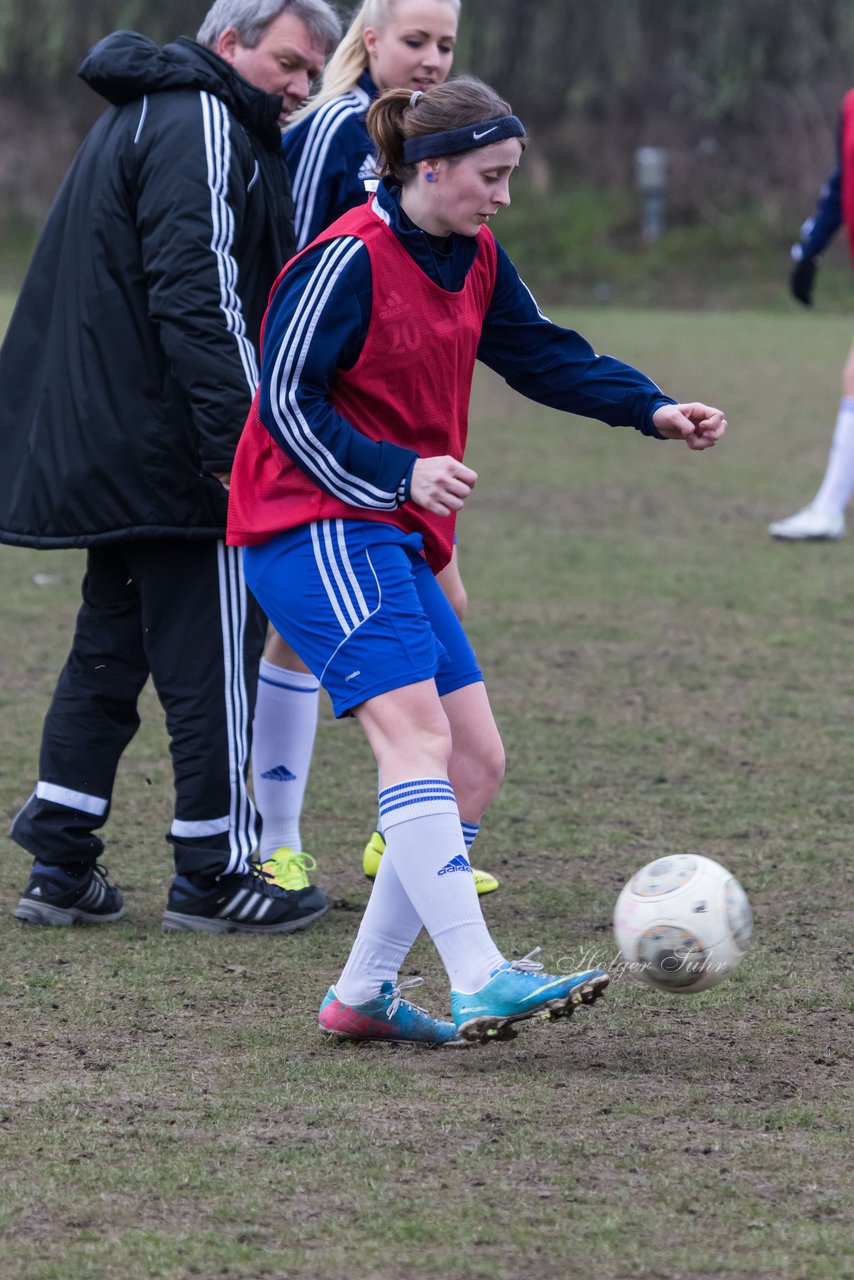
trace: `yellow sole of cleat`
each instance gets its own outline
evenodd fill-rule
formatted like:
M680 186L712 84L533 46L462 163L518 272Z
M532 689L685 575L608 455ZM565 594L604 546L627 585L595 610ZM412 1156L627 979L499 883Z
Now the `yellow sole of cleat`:
M470 1044L481 1044L507 1042L516 1038L518 1034L517 1029L509 1024L511 1020L481 1019L476 1019L458 1029L460 1037Z

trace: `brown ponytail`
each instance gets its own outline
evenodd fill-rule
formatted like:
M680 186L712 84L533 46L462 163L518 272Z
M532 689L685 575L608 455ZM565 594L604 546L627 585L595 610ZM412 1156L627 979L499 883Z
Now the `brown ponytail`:
M370 107L367 116L367 129L376 146L380 158L382 176L391 176L403 184L415 174L417 168L404 162L404 143L407 139L449 131L482 121L512 114L511 106L490 87L474 77L462 76L432 88L417 97L414 106L410 105L413 94L407 89L392 89L382 94Z

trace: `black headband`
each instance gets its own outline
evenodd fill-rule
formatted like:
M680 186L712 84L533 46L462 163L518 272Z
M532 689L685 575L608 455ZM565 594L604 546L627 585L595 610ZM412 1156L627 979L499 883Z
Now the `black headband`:
M455 155L477 149L508 138L523 138L527 135L521 122L514 114L486 120L456 129L416 137L405 140L403 150L404 163L410 165L424 159Z

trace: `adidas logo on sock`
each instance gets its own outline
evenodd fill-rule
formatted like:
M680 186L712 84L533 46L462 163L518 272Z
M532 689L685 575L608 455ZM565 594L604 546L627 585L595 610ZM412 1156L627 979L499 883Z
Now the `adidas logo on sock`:
M296 780L296 775L292 772L284 765L279 765L262 773L260 778L267 780L284 782Z
M466 859L463 855L457 855L451 861L438 871L437 875L442 876L446 874L458 872L466 872L472 875L472 868Z

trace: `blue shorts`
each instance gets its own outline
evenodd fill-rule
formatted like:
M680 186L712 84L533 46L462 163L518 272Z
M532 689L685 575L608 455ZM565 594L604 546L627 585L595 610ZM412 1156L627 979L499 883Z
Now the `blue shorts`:
M245 580L277 631L302 659L330 695L336 716L341 716L368 699L397 688L434 678L440 696L483 679L477 660L461 624L421 553L422 537L379 522L334 519L290 529L261 545L244 548Z

